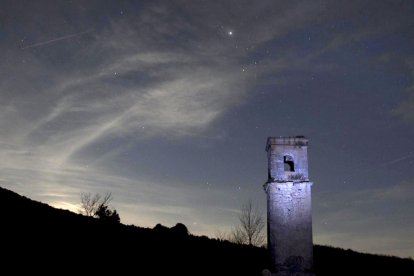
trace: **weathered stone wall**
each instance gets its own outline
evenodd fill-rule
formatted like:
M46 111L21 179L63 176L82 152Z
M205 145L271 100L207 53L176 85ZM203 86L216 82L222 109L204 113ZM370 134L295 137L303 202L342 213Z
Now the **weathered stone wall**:
M272 270L276 272L281 270L296 272L311 271L313 264L313 252L312 229L311 206L311 182L271 182L266 184L268 211L268 246L273 262Z
M312 184L309 180L308 175L308 163L307 152L308 140L301 136L299 137L269 137L267 141L266 149L268 153L268 180L264 187L267 194L268 226L268 246L272 261L272 266L271 270L279 275L292 273L295 275L312 271L313 261L312 223L311 208L311 188ZM286 167L287 159L292 165Z

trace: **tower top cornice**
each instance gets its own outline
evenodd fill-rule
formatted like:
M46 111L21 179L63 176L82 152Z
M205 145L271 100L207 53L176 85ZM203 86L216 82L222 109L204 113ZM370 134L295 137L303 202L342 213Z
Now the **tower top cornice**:
M276 137L269 137L268 136L265 150L268 151L270 146L275 145L295 146L307 147L308 145L308 139L301 135L297 135L299 136Z

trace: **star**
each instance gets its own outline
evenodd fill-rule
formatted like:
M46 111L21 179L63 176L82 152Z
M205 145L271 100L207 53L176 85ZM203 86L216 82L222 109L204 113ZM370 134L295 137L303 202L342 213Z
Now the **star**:
M233 34L233 31L229 31L228 34L230 36L234 35Z

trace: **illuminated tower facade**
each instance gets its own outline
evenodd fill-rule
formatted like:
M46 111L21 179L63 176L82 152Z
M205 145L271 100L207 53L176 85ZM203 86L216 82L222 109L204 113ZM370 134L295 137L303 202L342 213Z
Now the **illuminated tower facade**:
M267 197L267 221L268 249L270 253L272 265L271 270L278 275L312 275L313 265L313 251L312 228L311 203L311 190L312 182L309 181L308 174L308 160L307 156L308 140L302 136L294 137L270 137L267 139L266 148L268 160L268 179L264 186Z

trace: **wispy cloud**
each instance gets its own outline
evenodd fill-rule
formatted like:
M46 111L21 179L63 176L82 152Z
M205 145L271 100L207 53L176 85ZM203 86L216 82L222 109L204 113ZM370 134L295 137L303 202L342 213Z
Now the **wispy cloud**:
M7 131L0 137L3 145L9 145L1 150L3 169L24 174L23 166L41 175L51 175L55 178L78 169L74 156L84 156L83 150L99 142L127 135L135 135L138 140L155 136L182 137L195 136L205 131L230 108L244 101L253 75L243 72L240 62L246 56L243 48L247 43L260 44L291 28L291 24L281 24L278 28L270 29L252 40L241 32L237 35L240 48L229 38L220 36L220 29L231 23L224 22L216 26L203 27L203 16L211 16L202 12L201 18L193 17L191 22L169 12L173 7L169 5L150 5L136 20L112 21L109 29L88 33L89 44L75 55L88 59L69 63L66 70L56 70L56 66L33 54L26 53L28 64L15 64L17 82L3 85L2 90L16 92L1 111L0 125ZM285 7L289 11L277 20L292 18L288 14L305 14L306 7L293 5ZM28 50L49 43L82 35L87 32L80 32L27 46ZM217 32L217 37L224 43L218 43L198 32ZM99 154L87 160L110 158L111 154ZM193 36L186 35L190 40L181 39L180 33L191 31ZM172 33L177 40L175 45L170 43ZM191 10L196 13L200 6L194 6ZM113 151L119 151L126 147L121 145ZM192 27L192 23L197 25L197 31ZM162 40L170 46L165 48ZM303 24L306 20L294 23ZM30 81L35 79L35 85ZM260 28L247 25L251 28Z
M231 108L243 102L252 76L243 73L237 58L211 55L207 57L196 49L190 50L180 44L168 48L157 46L167 33L178 31L185 23L178 21L171 25L154 24L152 29L147 27L154 17L142 15L136 24L130 25L124 22L113 22L110 29L84 34L89 47L81 47L75 55L86 60L69 60L65 69L50 62L53 57L41 55L54 45L50 43L82 35L82 33L66 36L25 47L24 62L15 64L3 63L4 69L11 67L14 80L7 79L1 86L3 107L0 111L0 125L4 131L0 132L0 163L1 185L59 207L76 209L80 191L112 191L119 203L113 202L123 215L126 222L149 224L170 212L173 205L177 216L181 215L191 223L189 214L194 213L187 198L189 194L196 195L193 188L173 188L170 183L156 183L144 178L140 179L118 176L109 168L102 166L141 140L156 137L178 139L191 136L196 137L205 132ZM132 201L148 213L141 213L142 222L138 222L127 203ZM101 142L112 142L116 146L102 151L94 150ZM137 191L132 199L124 190L124 186ZM133 141L120 143L115 141L126 136L134 137ZM22 54L16 51L9 54L17 57ZM148 13L164 11L156 8ZM122 35L116 32L122 26Z
M364 248L370 248L371 252L394 254L402 256L407 256L412 255L411 238L411 230L414 224L411 213L413 207L414 187L414 181L404 181L397 184L391 184L387 186L370 189L350 191L343 191L340 193L332 193L320 194L314 199L316 212L315 237L315 242L322 244L328 244L346 248L351 248L364 251ZM394 237L397 232L399 236L398 240ZM367 232L371 233L367 238L366 234Z

